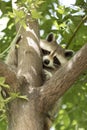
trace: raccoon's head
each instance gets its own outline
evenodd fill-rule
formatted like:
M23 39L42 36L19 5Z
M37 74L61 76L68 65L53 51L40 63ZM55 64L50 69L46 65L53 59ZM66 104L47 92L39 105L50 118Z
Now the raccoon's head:
M46 69L57 69L67 62L67 59L73 55L73 51L71 50L66 50L59 45L57 43L53 34L54 33L50 33L47 37L47 39L45 40L41 40L40 42L40 46L42 50L43 60L43 67Z

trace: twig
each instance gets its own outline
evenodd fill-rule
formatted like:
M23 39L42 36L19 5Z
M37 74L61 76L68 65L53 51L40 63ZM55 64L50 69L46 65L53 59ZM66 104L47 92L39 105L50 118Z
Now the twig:
M19 34L22 26L21 25L15 37L11 43L8 47L9 48L7 48L1 53L0 54L0 58L3 58L3 56L6 52L7 54L7 51L11 48L12 44L16 43L16 40L18 40L20 36Z
M68 48L71 43L77 32L80 28L83 23L87 18L87 15L83 17L83 18L75 29L72 36L70 38L66 46L66 50Z

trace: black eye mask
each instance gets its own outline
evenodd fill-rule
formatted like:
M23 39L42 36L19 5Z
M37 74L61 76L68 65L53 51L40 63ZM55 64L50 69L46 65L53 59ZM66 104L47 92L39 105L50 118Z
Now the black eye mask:
M49 55L50 53L51 52L43 49L42 50L43 55Z
M59 60L58 60L56 56L54 56L53 61L54 65L56 65L60 66L61 64Z

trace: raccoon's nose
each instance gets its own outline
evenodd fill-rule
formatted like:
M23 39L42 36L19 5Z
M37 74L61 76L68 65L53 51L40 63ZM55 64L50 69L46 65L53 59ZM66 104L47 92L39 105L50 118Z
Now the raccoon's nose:
M45 65L48 65L50 61L47 59L45 59L44 62Z

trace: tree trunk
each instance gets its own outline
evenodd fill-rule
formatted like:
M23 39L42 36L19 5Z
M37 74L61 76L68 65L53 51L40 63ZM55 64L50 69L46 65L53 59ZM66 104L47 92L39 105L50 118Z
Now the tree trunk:
M38 102L37 98L38 94L34 91L34 87L38 87L42 85L42 64L41 53L39 43L39 35L38 22L35 20L31 21L29 20L31 16L27 14L26 19L26 25L27 25L26 29L22 27L21 28L19 34L21 35L21 39L18 43L17 56L17 76L20 80L20 77L23 77L24 82L21 80L22 83L18 83L20 84L18 90L17 88L17 92L20 92L21 95L27 95L28 99L28 101L23 99L17 99L9 103L9 108L8 115L9 123L8 130L42 130L44 126L44 118L42 115L42 114L36 106L38 106ZM13 8L20 10L19 8L16 8L14 0L13 1ZM18 31L20 27L19 22L16 26L17 31ZM11 87L13 87L12 85ZM36 98L35 96L36 94Z
M44 120L43 115L42 115L40 111L39 113L37 106L36 108L38 101L36 101L34 97L32 100L32 96L33 95L29 96L29 101L19 100L18 99L14 101L13 100L11 104L10 102L9 109L9 117L8 115L9 122L9 126L8 130L41 130L45 129L43 128L44 126L44 122L43 124Z

